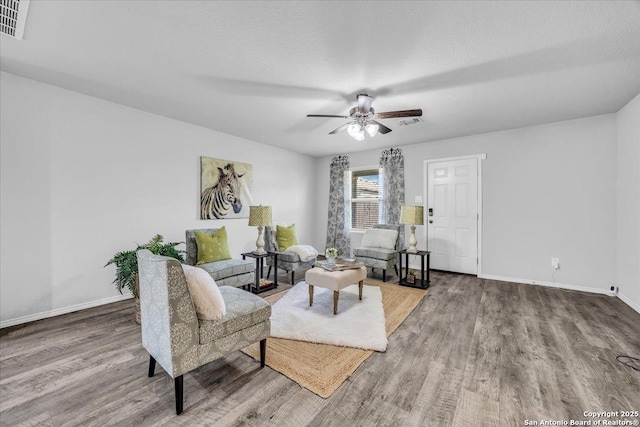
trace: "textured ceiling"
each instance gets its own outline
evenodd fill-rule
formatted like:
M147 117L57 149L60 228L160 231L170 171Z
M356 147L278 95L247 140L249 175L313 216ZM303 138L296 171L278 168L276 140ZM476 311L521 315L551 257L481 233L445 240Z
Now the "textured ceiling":
M23 41L0 36L1 70L274 146L316 156L402 145L614 112L640 92L640 1L451 2L309 2L119 1L31 1ZM383 121L394 132L357 142L344 133L328 136L328 132L346 122L341 119L305 118L306 114L346 114L355 104L355 95L364 91L376 97L373 106L378 112L422 107L424 123L400 127L396 118Z

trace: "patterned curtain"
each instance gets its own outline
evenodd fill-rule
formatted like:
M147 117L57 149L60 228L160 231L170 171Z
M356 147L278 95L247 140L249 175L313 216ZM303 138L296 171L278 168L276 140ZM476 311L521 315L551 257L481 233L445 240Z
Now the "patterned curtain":
M405 202L404 163L404 158L400 149L394 149L383 150L380 160L380 167L382 170L382 179L383 205L382 210L381 223L386 224L400 224L400 219L401 207ZM400 226L399 248L404 248L404 224Z
M326 248L332 247L336 248L341 256L350 256L349 223L346 219L350 214L350 209L345 202L345 174L349 169L349 160L347 156L337 156L332 159L330 170L330 180L327 233Z

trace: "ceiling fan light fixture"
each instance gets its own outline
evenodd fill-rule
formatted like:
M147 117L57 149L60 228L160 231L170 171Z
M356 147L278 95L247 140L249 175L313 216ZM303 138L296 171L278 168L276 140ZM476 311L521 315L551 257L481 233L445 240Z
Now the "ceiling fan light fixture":
M361 131L361 127L360 124L356 123L352 123L347 127L347 131L350 136L354 138L356 138L356 135Z
M365 127L359 123L352 123L347 127L347 131L349 135L355 139L355 140L360 141L364 140L365 136Z
M379 127L377 124L370 123L366 125L365 128L370 137L373 137L378 133Z
M371 137L380 134L385 135L393 130L376 120L382 119L403 118L409 117L413 120L404 120L399 123L405 125L416 123L422 121L422 109L390 111L380 113L376 113L371 105L375 97L364 94L358 94L356 97L358 105L350 110L349 115L308 114L307 117L336 118L351 119L350 121L328 133L334 135L346 129L349 135L360 142L366 138L365 132Z

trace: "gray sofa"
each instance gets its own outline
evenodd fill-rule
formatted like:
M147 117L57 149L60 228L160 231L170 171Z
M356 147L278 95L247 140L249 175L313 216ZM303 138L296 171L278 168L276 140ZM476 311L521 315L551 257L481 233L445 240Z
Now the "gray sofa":
M255 280L255 260L228 259L205 264L198 265L196 266L202 268L212 276L218 286L227 286L242 287L253 284ZM211 234L219 229L198 229L196 230L186 230L186 263L195 266L197 262L197 245L195 237L195 231L199 231Z

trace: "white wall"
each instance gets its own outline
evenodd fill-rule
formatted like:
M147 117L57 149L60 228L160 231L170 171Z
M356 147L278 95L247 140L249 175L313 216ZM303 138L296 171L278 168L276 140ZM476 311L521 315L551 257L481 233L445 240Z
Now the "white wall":
M615 188L616 182L616 114L601 116L447 140L443 140L401 147L405 160L406 202L412 204L415 196L423 194L423 160L484 153L488 156L483 162L483 252L482 275L513 279L525 282L553 283L605 293L615 280L616 246ZM319 226L315 244L323 249L326 224L328 193L328 173L331 156L319 160L317 170L319 206L317 215ZM377 164L381 149L349 154L351 167ZM551 257L560 257L561 269L552 277ZM426 248L422 227L417 227L418 247Z
M148 113L2 72L0 80L1 135L1 196L0 319L4 327L17 319L25 320L117 299L119 295L112 284L115 267L102 268L117 250L131 249L160 232L169 241L184 241L185 229L227 226L231 252L234 257L255 247L257 228L247 226L247 219L199 221L199 191L200 155L254 164L254 204L272 205L274 221L295 222L301 241L310 240L315 234L315 206L302 196L312 194L314 187L315 162L312 158Z
M617 113L617 262L617 271L616 282L619 288L619 297L640 312L640 94Z
M203 221L198 220L199 156L209 156L251 163L254 167L254 202L273 205L274 221L296 222L301 240L322 250L325 246L329 157L319 160L144 112L5 73L0 73L0 323L4 326L17 319L29 319L117 299L119 295L112 285L114 267L102 267L117 250L128 249L160 232L170 241L184 241L184 229L226 225L231 236L230 249L235 257L254 246L257 231L243 220ZM638 96L617 114L401 147L405 156L407 203L423 193L423 160L487 152L483 165L484 222L483 273L487 275L551 283L550 257L561 258L561 269L555 274L555 282L605 292L615 282L626 302L640 306L639 190L640 100ZM381 149L349 154L353 168L377 165ZM418 227L419 246L425 248L422 227Z

